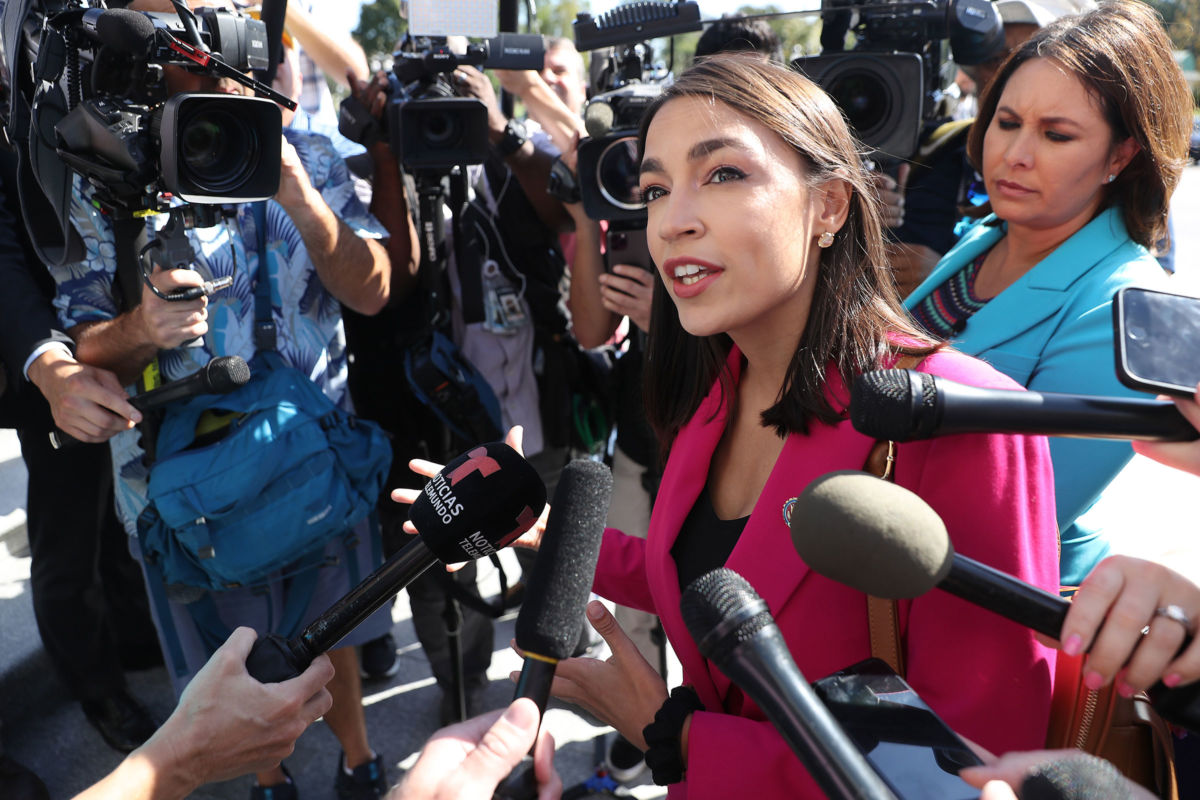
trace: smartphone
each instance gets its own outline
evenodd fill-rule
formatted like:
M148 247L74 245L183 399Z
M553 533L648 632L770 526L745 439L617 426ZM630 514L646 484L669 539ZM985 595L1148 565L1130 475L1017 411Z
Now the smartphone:
M1200 298L1127 286L1116 293L1113 304L1116 369L1120 381L1128 387L1145 392L1192 397L1200 380Z
M980 792L958 777L959 769L983 763L973 750L924 703L913 689L882 660L872 657L813 683L813 688L859 749L899 800L977 800Z
M607 271L611 272L614 264L628 264L638 266L653 273L655 268L648 249L644 219L640 225L630 224L624 221L612 221L606 235L606 243L605 264Z

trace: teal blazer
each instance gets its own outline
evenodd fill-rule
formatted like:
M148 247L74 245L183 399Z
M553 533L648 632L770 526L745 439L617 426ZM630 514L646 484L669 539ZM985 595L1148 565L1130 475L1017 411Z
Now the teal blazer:
M1129 236L1118 208L1109 208L1098 215L1034 267L975 313L953 344L957 349L984 360L1033 391L1095 395L1147 397L1122 385L1116 377L1111 304L1116 290L1131 285L1165 289L1166 277L1156 260ZM1080 518L1133 455L1129 444L1121 441L1051 438L1050 447L1054 469L1057 517L1061 535L1061 565L1063 585L1076 586L1108 552L1101 521L1093 515ZM938 263L928 278L905 300L905 308L913 308L959 270L996 244L1007 229L993 214L974 225Z

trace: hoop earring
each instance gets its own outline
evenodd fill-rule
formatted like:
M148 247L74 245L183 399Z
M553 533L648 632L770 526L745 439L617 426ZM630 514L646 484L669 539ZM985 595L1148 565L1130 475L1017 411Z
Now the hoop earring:
M818 246L821 248L828 248L834 243L834 233L829 231L824 231L820 236L817 241Z

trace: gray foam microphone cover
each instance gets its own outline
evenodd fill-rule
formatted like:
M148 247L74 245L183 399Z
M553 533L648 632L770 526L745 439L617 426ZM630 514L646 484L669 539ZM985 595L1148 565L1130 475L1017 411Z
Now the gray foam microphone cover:
M882 598L896 599L917 597L937 585L949 572L954 552L942 520L921 498L905 488L860 471L832 472L813 481L798 497L789 522L795 550L814 571L863 592Z
M586 106L584 115L585 128L590 138L602 138L611 131L614 120L614 113L612 107L607 102L592 102Z

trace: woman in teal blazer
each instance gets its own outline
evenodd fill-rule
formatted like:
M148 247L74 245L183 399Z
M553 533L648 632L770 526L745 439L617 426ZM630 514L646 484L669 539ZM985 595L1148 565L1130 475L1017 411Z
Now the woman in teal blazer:
M1185 165L1192 104L1186 81L1174 61L1161 21L1144 4L1132 2L1109 6L1045 27L1010 56L984 94L968 145L969 155L982 172L993 212L974 226L904 303L928 331L952 340L957 349L981 358L1031 390L1108 396L1136 394L1119 383L1115 373L1111 305L1114 292L1126 285L1158 286L1166 278L1147 248L1165 232L1167 204ZM1052 438L1063 585L1076 586L1108 551L1099 520L1083 515L1133 454L1128 444L1119 441Z

